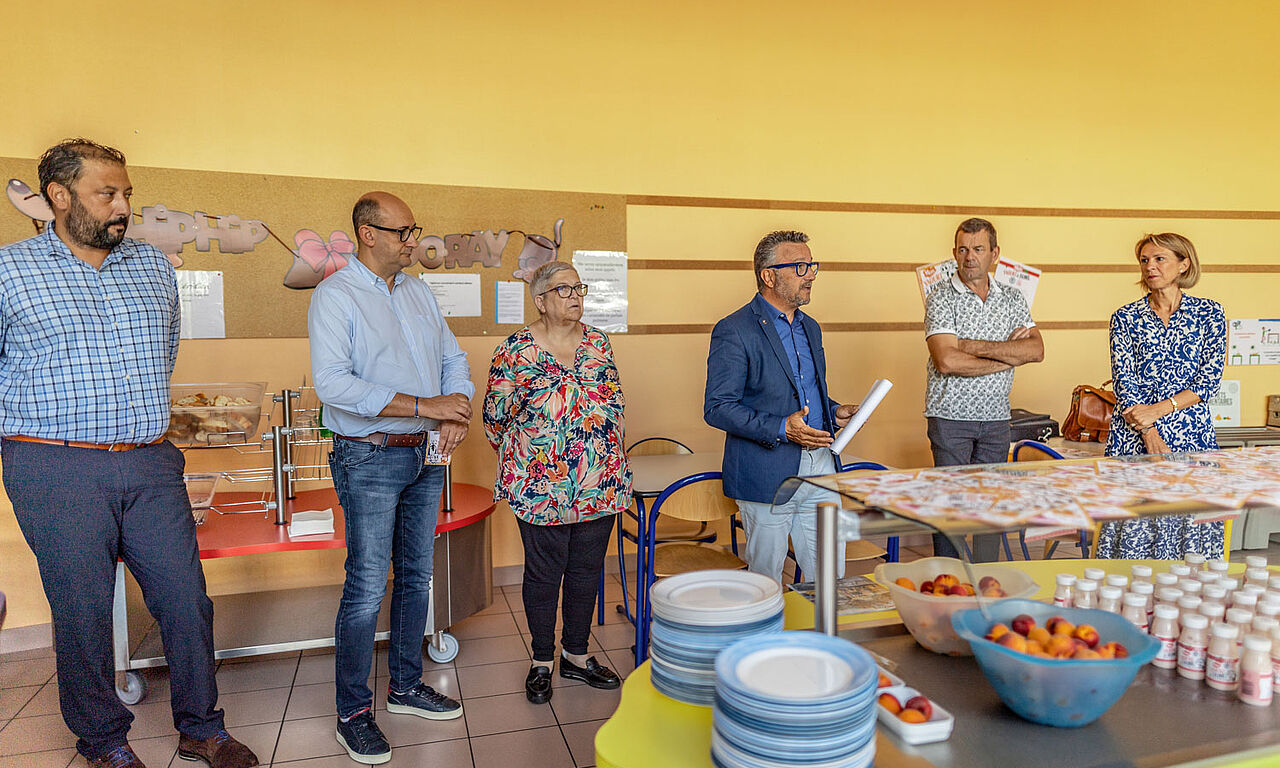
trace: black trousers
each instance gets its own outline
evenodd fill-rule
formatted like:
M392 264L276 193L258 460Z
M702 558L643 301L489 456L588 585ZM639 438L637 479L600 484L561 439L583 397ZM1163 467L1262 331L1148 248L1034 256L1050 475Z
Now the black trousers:
M223 713L215 708L217 699L212 631L213 606L206 594L189 502L182 476L186 462L180 451L168 442L122 452L3 440L3 481L24 536L35 555L52 614L61 711L68 728L78 736L77 750L91 760L125 743L133 716L115 694L112 636L113 592L117 559L122 559L140 585L147 608L158 622L170 672L174 724L178 731L199 739L209 738L223 728Z
M1008 421L959 421L929 417L927 430L935 466L948 466L1007 462L1011 432ZM972 553L974 562L994 562L999 560L1000 534L980 534L973 537ZM934 556L959 557L958 549L946 536L934 533Z
M522 597L531 638L534 659L554 660L555 644L554 640L557 601L562 592L561 610L563 621L561 643L565 652L576 655L587 653L592 609L596 601L599 576L616 516L610 515L588 521L562 525L534 525L517 518L525 554Z

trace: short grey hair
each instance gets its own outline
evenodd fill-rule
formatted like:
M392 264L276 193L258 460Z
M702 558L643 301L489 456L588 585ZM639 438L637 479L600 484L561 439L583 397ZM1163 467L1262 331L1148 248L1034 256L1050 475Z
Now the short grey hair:
M538 267L531 276L529 287L532 298L536 297L548 290L554 276L562 271L575 269L571 263L563 261L552 261Z
M957 228L953 241L958 241L958 236L961 232L968 234L975 234L979 232L986 232L988 236L990 248L994 250L998 247L997 234L994 225L989 221L981 218L973 217L963 221Z
M776 262L777 249L781 243L791 243L806 244L809 240L809 236L803 232L791 230L780 230L769 233L760 240L755 249L753 260L753 265L758 290L762 290L765 286L761 276L763 269Z

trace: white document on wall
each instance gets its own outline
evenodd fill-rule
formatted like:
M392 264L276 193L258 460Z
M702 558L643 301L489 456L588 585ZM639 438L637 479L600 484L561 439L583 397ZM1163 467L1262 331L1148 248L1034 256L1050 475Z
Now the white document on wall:
M584 312L581 321L607 332L625 332L627 328L628 300L627 285L627 255L624 251L574 251L572 260L582 282L589 286L589 293L583 300Z
M1025 299L1028 309L1032 307L1037 287L1042 274L1042 270L1002 257L997 260L994 279L1002 285L1019 291Z
M418 276L429 285L438 305L445 317L473 317L481 315L481 290L479 273L422 273Z
M838 455L846 448L851 440L866 423L885 396L893 386L892 382L886 379L877 379L862 400L859 409L845 426L837 433L831 446L831 450Z
M176 275L180 308L180 337L188 339L211 338L225 338L225 322L223 276L221 271L182 270L176 270Z
M1228 323L1228 365L1273 365L1280 364L1280 319L1231 319Z
M932 264L916 267L916 274L922 302L926 301L929 294L937 285L949 279L956 271L956 265L954 259L949 259Z
M522 281L495 281L495 323L524 325L525 306L524 301L528 284Z
M1210 398L1207 403L1211 413L1213 427L1233 427L1242 426L1241 413L1241 382L1237 380L1224 380L1221 383L1217 394Z

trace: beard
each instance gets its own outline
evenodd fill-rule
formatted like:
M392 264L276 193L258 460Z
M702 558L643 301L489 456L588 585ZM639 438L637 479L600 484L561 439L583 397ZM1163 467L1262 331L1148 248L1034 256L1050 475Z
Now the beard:
M77 196L73 194L71 198L71 204L66 221L68 236L81 246L105 250L111 250L121 243L124 238L129 221L127 215L104 221L99 221L81 204ZM110 227L117 224L122 224L126 227L117 234L112 233Z

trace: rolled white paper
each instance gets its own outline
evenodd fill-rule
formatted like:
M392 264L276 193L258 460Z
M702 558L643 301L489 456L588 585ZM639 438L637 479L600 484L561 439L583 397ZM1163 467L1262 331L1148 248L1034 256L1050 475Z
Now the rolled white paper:
M862 400L859 409L845 426L837 433L831 446L831 450L837 454L841 453L870 417L884 397L893 386L892 382L886 379L877 379Z

